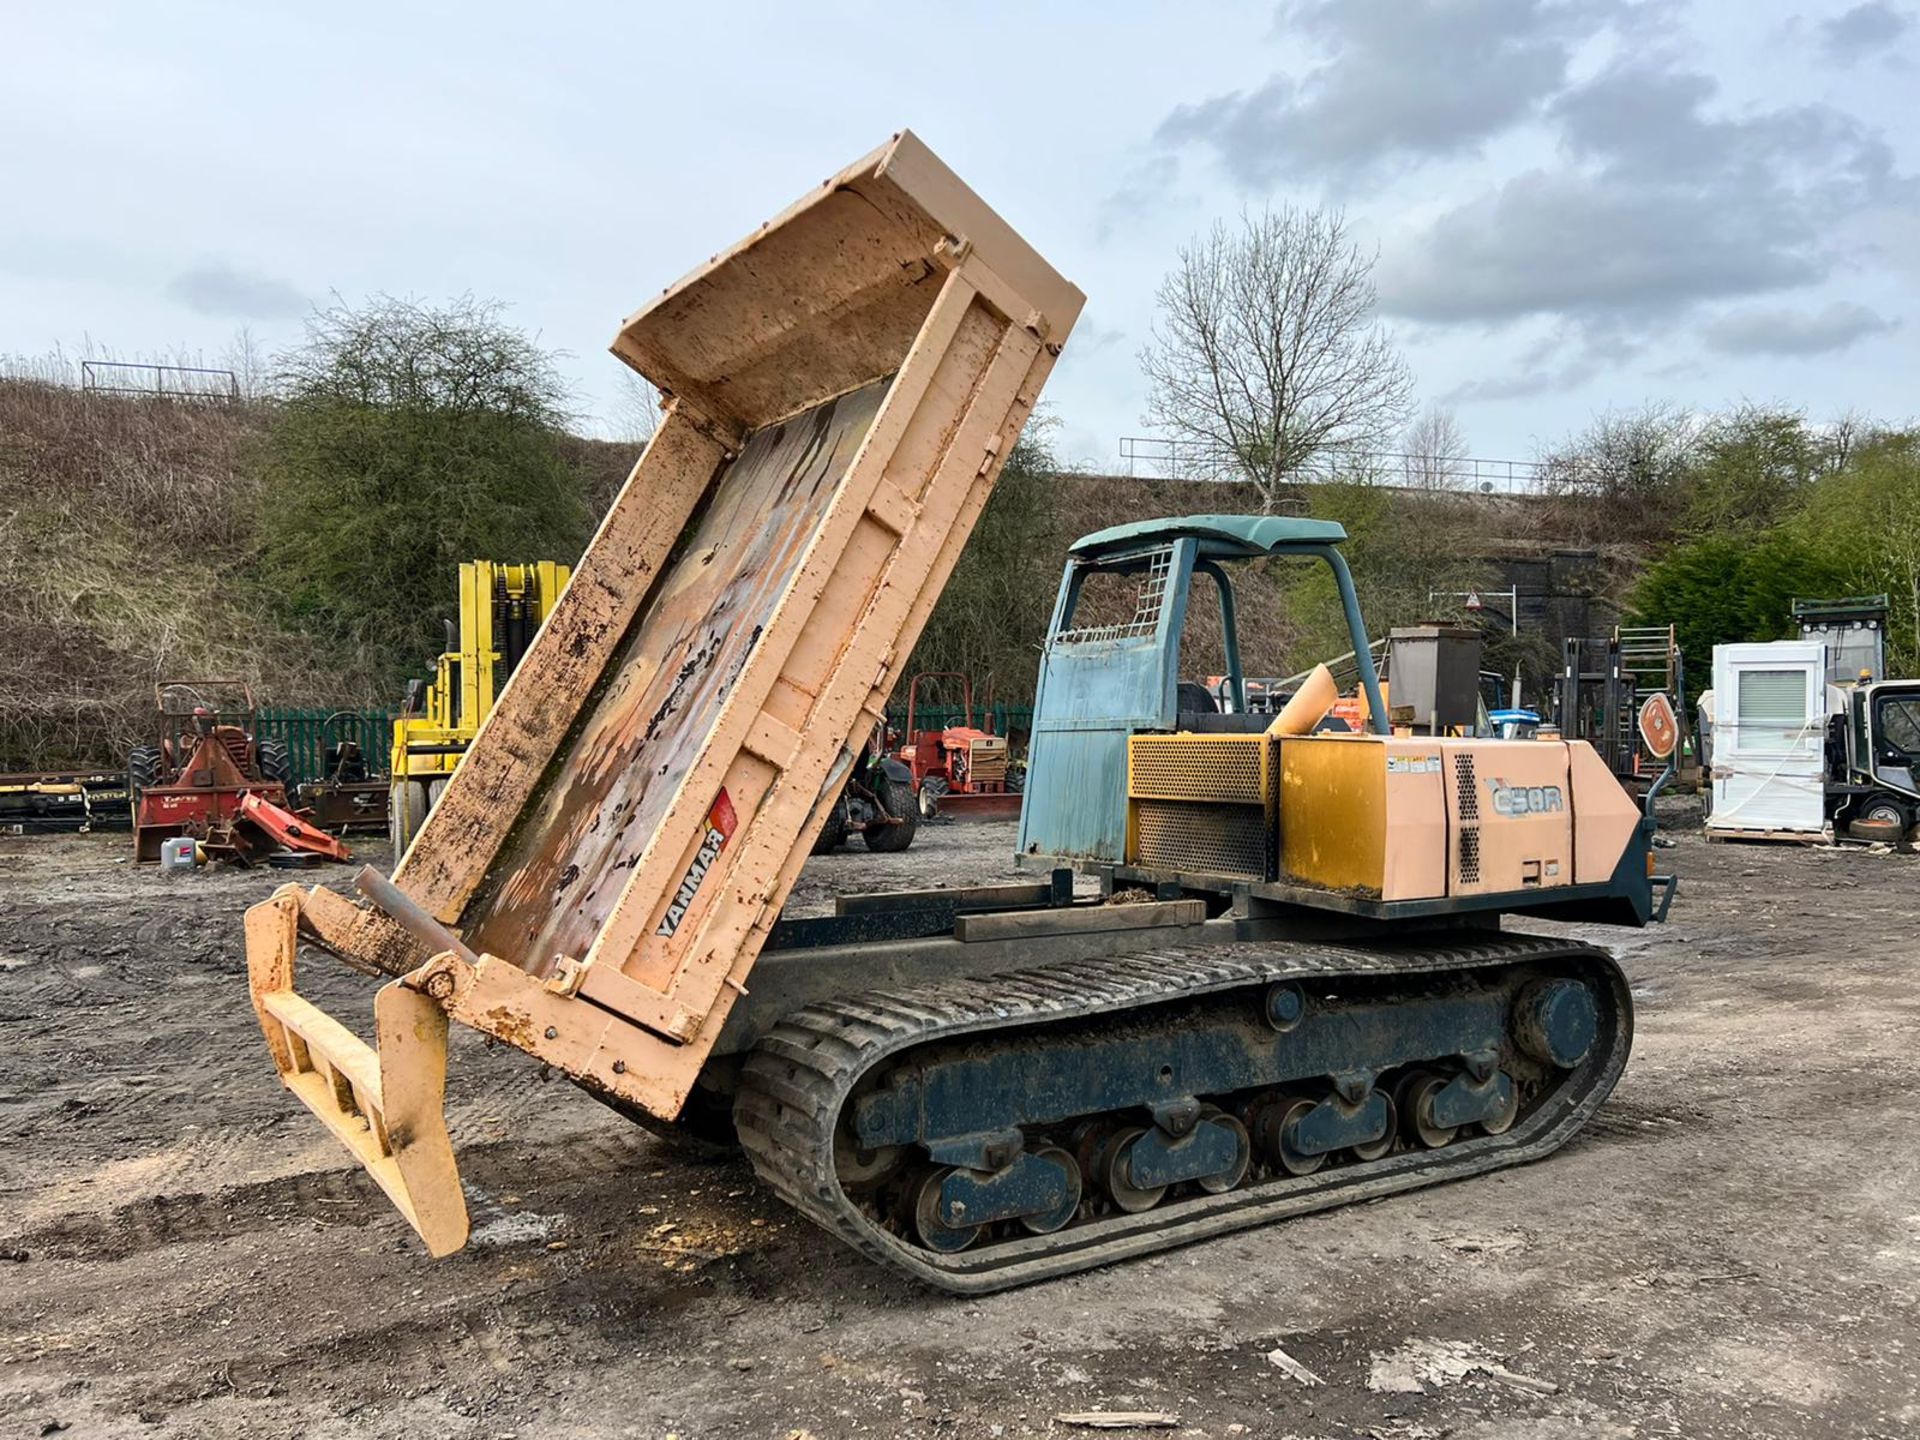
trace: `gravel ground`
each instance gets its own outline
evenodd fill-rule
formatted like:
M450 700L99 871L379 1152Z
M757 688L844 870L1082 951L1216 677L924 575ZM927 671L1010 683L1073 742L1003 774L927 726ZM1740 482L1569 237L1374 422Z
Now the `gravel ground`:
M1706 844L1684 829L1667 857L1684 878L1671 925L1643 932L1584 931L1622 954L1639 1005L1636 1055L1616 1095L1584 1135L1546 1163L1260 1230L1034 1289L964 1303L917 1290L843 1252L760 1190L742 1163L688 1160L511 1051L462 1033L453 1053L448 1105L477 1227L468 1251L430 1262L380 1196L276 1083L245 998L239 914L285 877L225 870L172 876L127 864L124 834L0 841L0 1436L617 1436L1070 1435L1063 1412L1154 1411L1178 1417L1169 1434L1228 1437L1909 1436L1920 1433L1920 1141L1913 1053L1920 1030L1920 863L1905 854ZM795 909L820 910L838 891L989 879L1009 872L1010 825L930 825L904 857L846 851L810 864ZM301 987L340 1014L368 1011L367 982L315 960ZM1276 1350L1321 1380L1309 1385L1269 1358Z

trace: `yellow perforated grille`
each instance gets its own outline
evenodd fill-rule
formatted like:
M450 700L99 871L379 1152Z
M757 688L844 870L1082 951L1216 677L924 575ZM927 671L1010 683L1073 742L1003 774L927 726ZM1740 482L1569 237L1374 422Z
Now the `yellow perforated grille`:
M1264 736L1139 735L1131 738L1129 792L1132 797L1190 801L1213 801L1266 806L1268 797L1267 760L1272 743Z
M1256 880L1268 879L1272 844L1265 811L1261 806L1191 803L1141 798L1133 802L1138 845L1137 863L1144 868L1223 875Z

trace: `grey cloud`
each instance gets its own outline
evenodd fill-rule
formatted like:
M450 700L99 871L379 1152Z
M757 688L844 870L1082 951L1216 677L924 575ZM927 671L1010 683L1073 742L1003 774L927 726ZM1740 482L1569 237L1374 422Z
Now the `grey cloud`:
M1617 310L1683 306L1699 299L1782 288L1818 280L1826 271L1807 223L1755 233L1751 208L1729 210L1711 195L1669 192L1612 179L1534 171L1440 217L1410 246L1392 249L1382 259L1376 275L1382 307L1388 314L1435 323L1503 322L1534 314L1604 315Z
M1564 84L1573 42L1597 30L1616 6L1597 3L1546 3L1542 0L1460 0L1444 5L1407 5L1396 0L1295 0L1280 9L1280 29L1315 41L1327 60L1299 77L1278 73L1252 91L1230 93L1172 110L1156 133L1164 145L1210 147L1236 181L1264 189L1285 178L1317 175L1348 183L1385 162L1418 160L1468 151L1527 117Z
M1787 356L1807 356L1841 350L1864 338L1896 329L1898 325L1864 306L1849 302L1835 302L1815 312L1752 307L1733 310L1712 319L1702 327L1702 338L1709 349L1726 354L1754 353Z
M1083 315L1075 326L1070 347L1083 357L1096 354L1122 344L1127 338L1127 332L1122 328L1103 324L1096 318Z
M1571 163L1561 169L1529 171L1442 214L1405 243L1389 247L1378 274L1382 307L1390 313L1428 322L1501 324L1532 315L1572 322L1574 344L1599 345L1629 321L1648 332L1665 331L1703 302L1763 294L1819 282L1840 265L1838 234L1845 221L1912 194L1912 182L1896 174L1888 145L1851 117L1826 105L1784 107L1725 120L1705 113L1716 92L1711 80L1690 72L1641 64L1613 68L1555 98L1547 110Z
M1461 382L1441 396L1442 403L1458 404L1524 398L1573 389L1595 377L1605 365L1620 366L1638 354L1644 345L1637 332L1624 325L1597 323L1585 330L1571 321L1557 324L1527 348L1512 374L1481 377Z
M1892 148L1852 117L1828 105L1792 105L1733 119L1712 118L1703 112L1717 93L1717 83L1703 74L1645 64L1625 64L1610 69L1554 98L1547 116L1558 124L1563 145L1573 155L1634 179L1765 187L1789 179L1873 190L1892 183Z
M169 294L192 311L207 316L255 320L278 319L301 315L309 308L308 299L291 284L257 272L238 269L222 260L200 264L177 275L168 286Z
M1578 383L1591 375L1591 367L1583 367L1573 374L1544 371L1524 371L1505 376L1497 376L1464 381L1441 393L1439 400L1441 404L1456 405L1527 398L1554 392Z
M1852 64L1881 51L1899 39L1912 26L1912 15L1883 0L1868 0L1819 25L1821 46L1828 59L1840 64Z

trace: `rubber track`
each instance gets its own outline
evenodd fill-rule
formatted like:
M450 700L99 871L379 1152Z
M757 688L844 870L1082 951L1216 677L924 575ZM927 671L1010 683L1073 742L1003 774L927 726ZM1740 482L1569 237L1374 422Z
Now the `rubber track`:
M1631 1004L1625 979L1610 955L1587 945L1508 933L1460 944L1455 932L1377 945L1271 942L1165 950L1059 964L982 979L865 994L806 1007L781 1021L748 1057L733 1113L739 1137L761 1179L804 1214L876 1262L945 1291L971 1295L1048 1279L1266 1222L1534 1160L1556 1150L1600 1107L1624 1068L1631 1039ZM1601 1029L1592 1052L1564 1086L1502 1136L1471 1138L1439 1150L1412 1150L1303 1177L1272 1177L1228 1192L1070 1226L1051 1235L1010 1239L946 1256L923 1250L883 1230L843 1192L834 1169L834 1131L842 1107L864 1073L915 1046L963 1035L1055 1023L1293 979L1420 977L1546 961L1586 969L1597 987Z

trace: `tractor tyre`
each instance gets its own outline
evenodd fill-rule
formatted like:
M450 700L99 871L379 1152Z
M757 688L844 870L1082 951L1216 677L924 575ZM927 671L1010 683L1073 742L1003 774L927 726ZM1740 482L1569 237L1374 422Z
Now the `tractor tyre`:
M897 817L897 823L868 828L862 832L867 848L873 852L896 853L906 851L913 842L919 819L917 800L910 787L884 775L875 778L874 792L888 813Z
M389 786L389 836L396 862L404 854L424 822L429 807L428 786L422 781L397 778Z
M161 783L162 773L162 753L157 747L141 746L129 751L127 762L129 799L131 808L137 811L140 796L145 790Z
M818 836L813 843L810 853L814 855L830 854L846 841L849 832L845 798L843 794L837 797Z
M286 743L278 740L266 740L257 742L256 752L258 768L263 779L281 785L290 797L294 783L290 752Z
M1896 844L1904 840L1915 822L1913 813L1902 800L1881 791L1866 796L1857 806L1847 828L1849 838L1868 842Z

